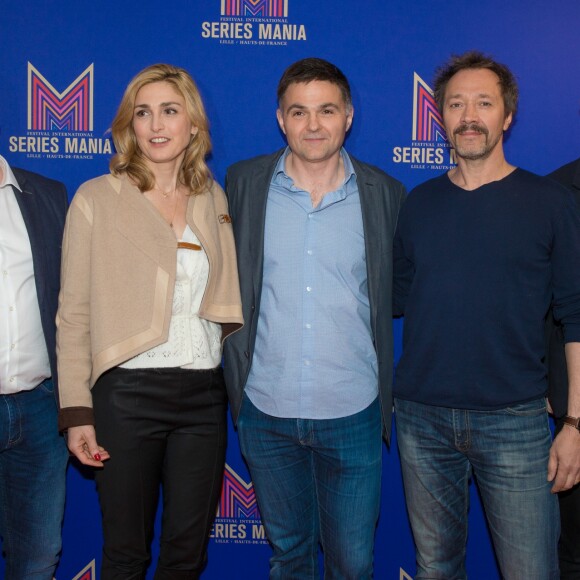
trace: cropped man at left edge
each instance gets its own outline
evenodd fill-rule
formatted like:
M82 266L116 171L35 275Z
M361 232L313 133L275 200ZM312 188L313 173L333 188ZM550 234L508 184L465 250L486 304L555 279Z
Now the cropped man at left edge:
M13 168L0 156L0 454L0 534L6 561L5 580L17 580L25 577L36 580L52 580L61 552L61 532L65 495L65 477L68 455L65 443L57 430L55 332L55 320L59 287L61 243L68 200L65 186L61 183L24 170Z

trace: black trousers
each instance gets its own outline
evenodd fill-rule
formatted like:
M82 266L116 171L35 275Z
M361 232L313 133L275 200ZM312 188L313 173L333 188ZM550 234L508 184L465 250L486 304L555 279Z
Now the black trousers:
M559 499L561 526L561 534L559 544L559 552L560 576L561 580L580 580L580 484L575 486L571 489L558 494ZM556 424L556 434L562 429L564 424L562 420L558 420Z
M198 578L205 565L207 543L221 489L227 434L226 412L227 398L221 369L198 371L175 368L134 370L115 368L100 377L93 389L97 441L109 451L111 458L97 474L96 479L102 513L104 541L101 575L102 580L144 579L151 559L150 549L160 489L163 497L162 526L160 542L160 554L155 576L159 580Z

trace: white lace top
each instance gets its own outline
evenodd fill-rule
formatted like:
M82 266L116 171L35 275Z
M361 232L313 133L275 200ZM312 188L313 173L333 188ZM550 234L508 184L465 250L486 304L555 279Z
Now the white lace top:
M180 248L177 252L177 262L176 277L168 339L166 342L140 354L119 366L132 369L143 368L180 367L190 369L208 369L217 367L221 362L221 325L199 318L198 312L208 280L209 264L205 250L200 251ZM201 246L200 242L188 225L181 240Z

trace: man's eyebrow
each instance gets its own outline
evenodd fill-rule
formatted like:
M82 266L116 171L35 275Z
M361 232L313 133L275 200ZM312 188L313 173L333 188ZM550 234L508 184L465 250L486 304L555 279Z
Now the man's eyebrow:
M333 108L338 109L339 105L333 102L327 102L329 103L324 103L315 107L315 109L320 110L320 109ZM303 110L308 109L308 107L299 103L294 103L290 105L289 105L286 110L296 109Z
M448 95L445 99L460 98L466 95L465 94L465 93L453 93L455 94ZM486 92L484 92L477 94L478 99L479 98L491 98L495 96L491 94Z

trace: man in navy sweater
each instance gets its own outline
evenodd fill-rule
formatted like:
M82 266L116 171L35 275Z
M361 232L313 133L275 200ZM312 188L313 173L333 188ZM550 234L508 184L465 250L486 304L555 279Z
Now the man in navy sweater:
M518 89L510 69L476 51L453 58L437 72L434 92L450 143L456 152L457 167L413 190L401 212L395 242L395 310L405 314L403 353L397 369L394 390L398 440L408 509L417 549L417 579L435 578L448 580L466 578L465 557L467 535L468 481L472 473L478 484L502 577L509 579L544 580L559 578L557 548L559 525L556 493L569 488L580 481L580 285L580 217L571 193L554 182L508 164L503 153L503 135L512 122L517 107ZM569 376L568 423L551 444L545 397L547 386L544 358L544 318L552 301L556 318L564 325Z

